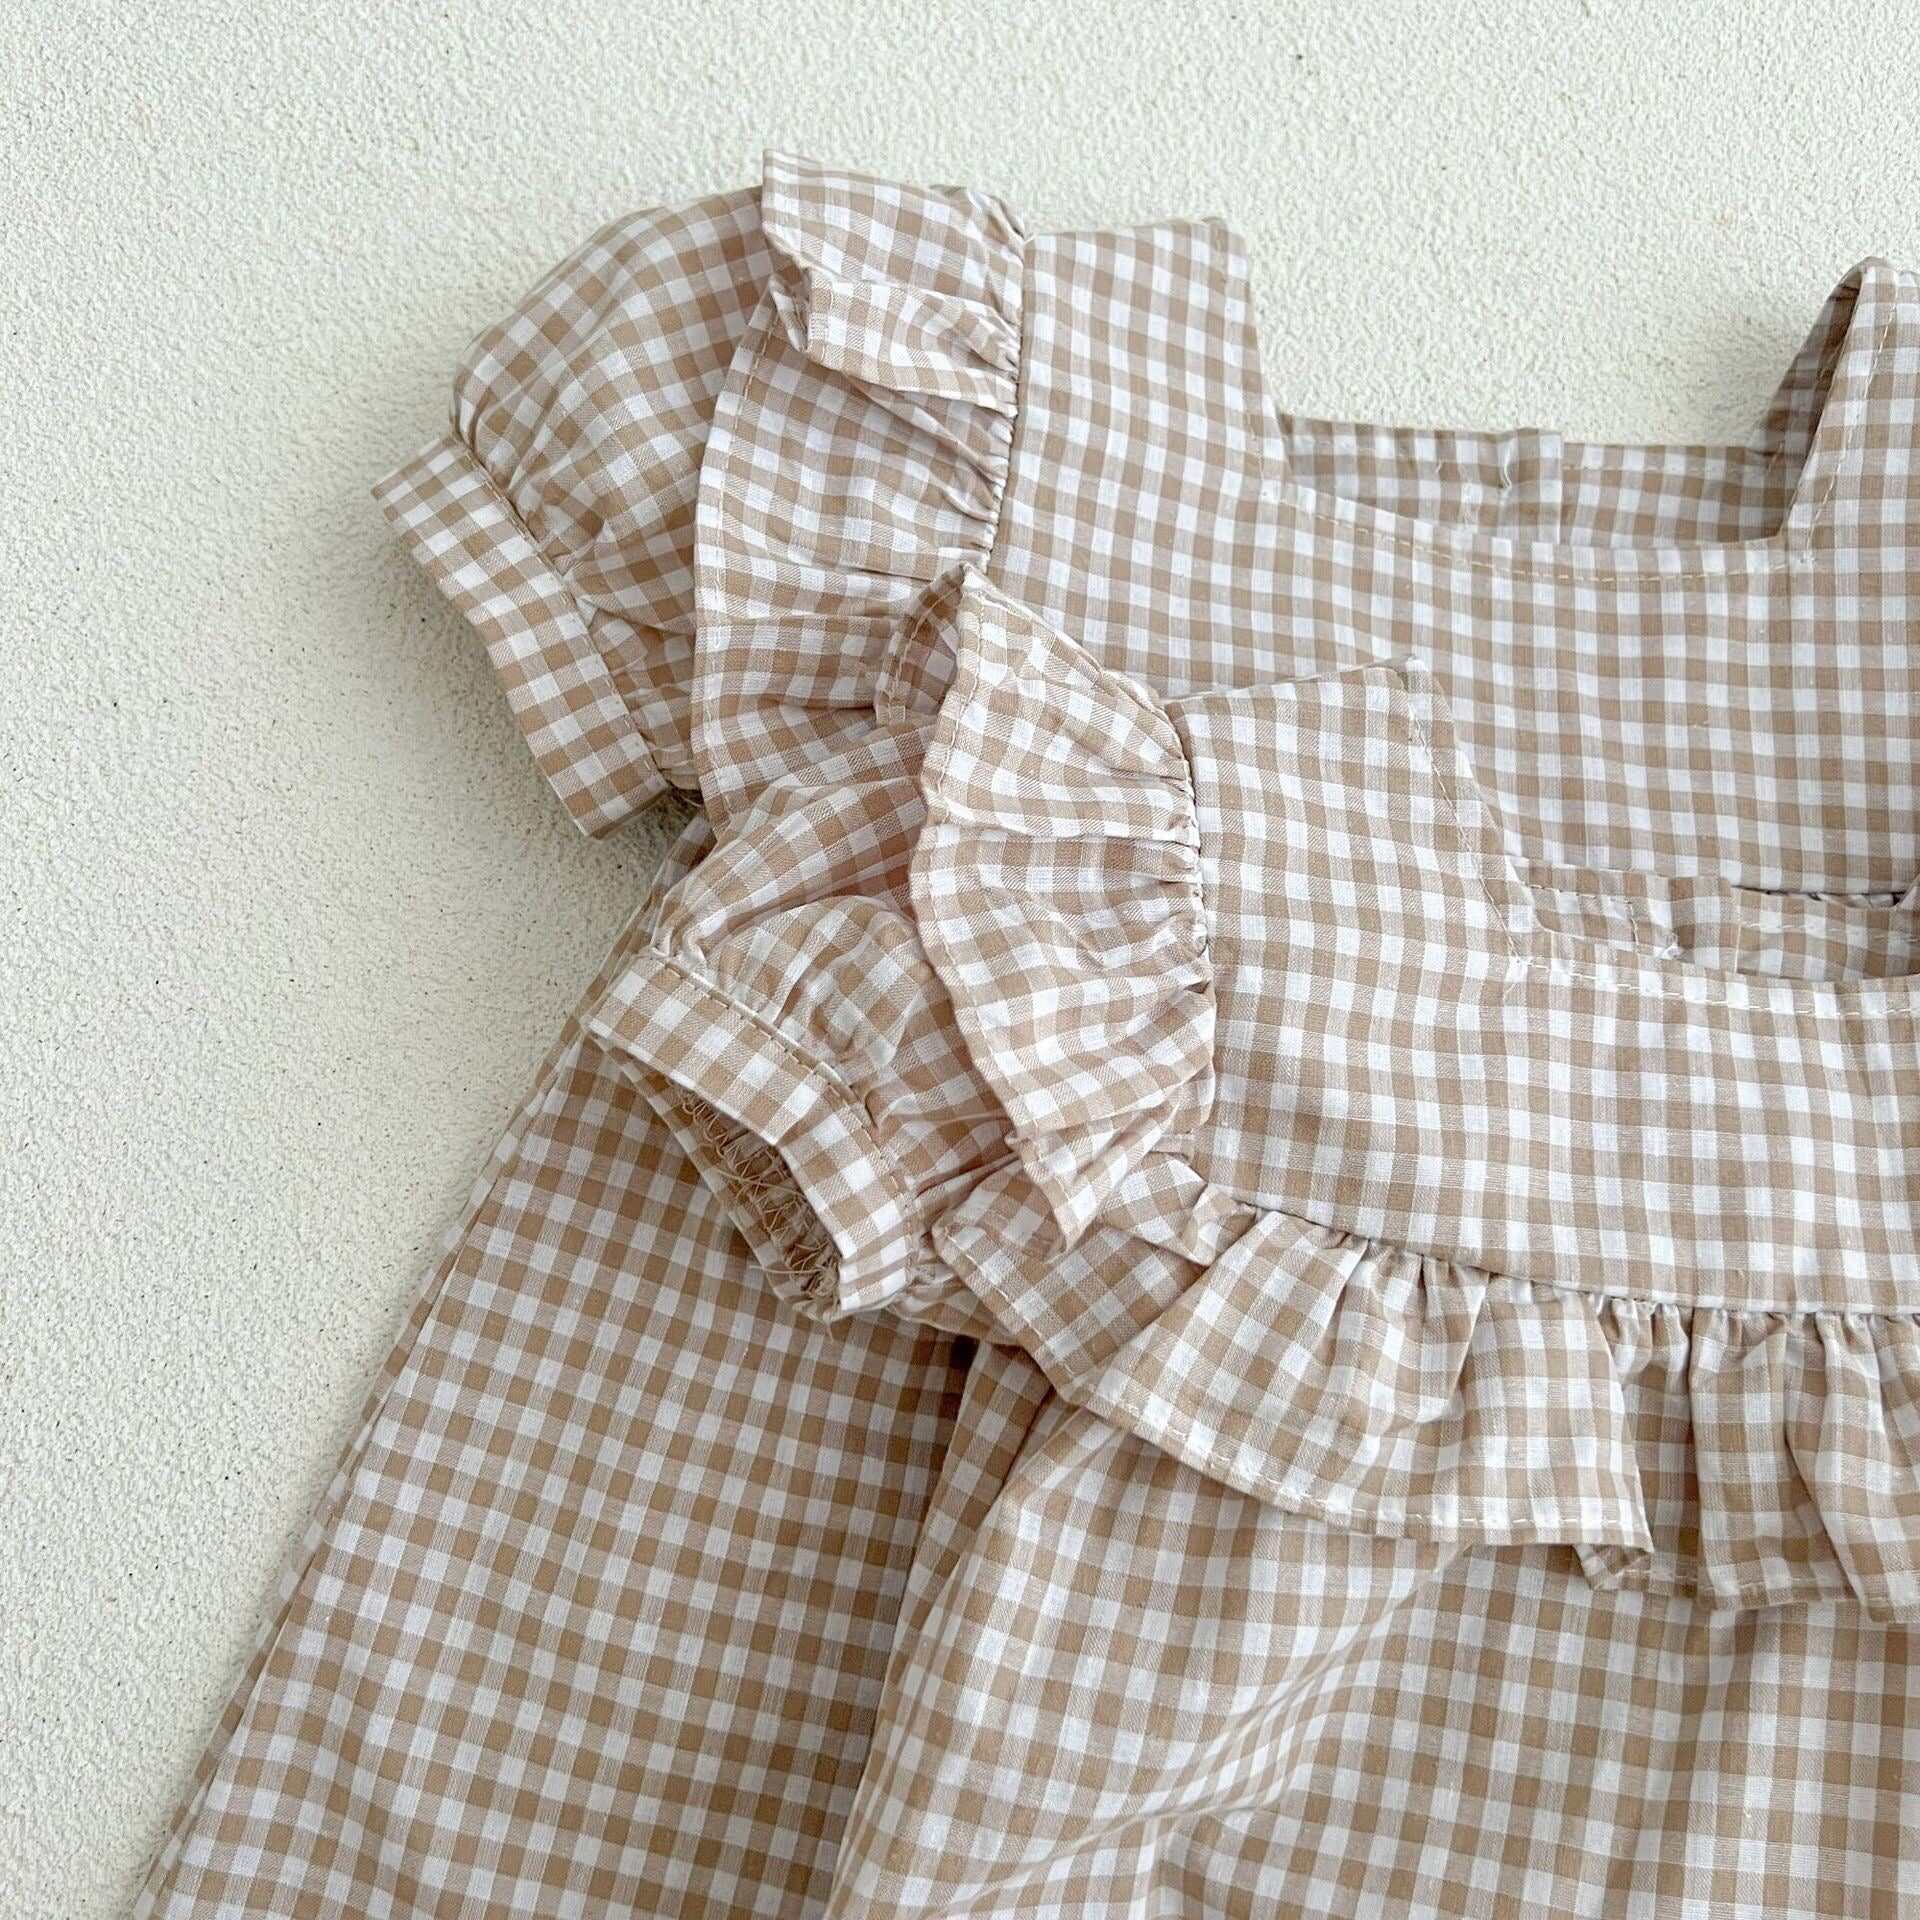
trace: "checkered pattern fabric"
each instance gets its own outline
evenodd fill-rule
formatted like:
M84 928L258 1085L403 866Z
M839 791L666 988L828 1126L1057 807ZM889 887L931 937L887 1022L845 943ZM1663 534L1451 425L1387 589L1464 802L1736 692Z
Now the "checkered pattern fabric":
M1209 1176L1258 1201L1515 1275L1739 1308L1894 1312L1920 1295L1920 1188L1913 1180L1909 1070L1920 992L1878 955L1862 981L1755 977L1679 953L1648 954L1544 925L1456 742L1443 695L1420 664L1355 670L1267 693L1201 697L1175 709L1196 775L1223 1055L1246 1064L1199 1154ZM1832 913L1845 929L1822 948L1871 932L1856 908L1797 901L1801 926ZM1282 1007L1326 1010L1283 1022Z
M787 1311L672 1133L575 1017L499 1143L389 1359L155 1861L136 1910L143 1920L252 1916L789 1916L819 1911L865 1751L902 1594L967 1372L968 1350L937 1333L874 1317L827 1333ZM596 237L472 347L457 379L454 429L380 484L380 500L426 571L478 629L540 763L579 824L604 832L690 772L692 508L707 428L734 348L765 288L757 193L621 222ZM596 1007L645 939L645 905L582 1002ZM711 844L698 821L684 832L655 885L670 889Z
M786 1312L672 1137L576 1020L570 1023L489 1164L375 1390L137 1906L141 1916L549 1914L719 1916L809 1914L823 1903L892 1643L893 1619L965 1377L964 1356L939 1336L875 1317L829 1335ZM639 937L636 927L608 961L616 972ZM697 827L664 879L702 844Z
M1885 1621L1920 1620L1920 1455L1911 1432L1920 1258L1900 1116L1914 1101L1909 1051L1920 980L1763 981L1542 929L1423 668L1384 666L1163 705L985 592L925 765L928 819L914 860L920 929L982 1074L1002 1099L1021 1163L1071 1242L1107 1208L1142 1240L1208 1258L1173 1300L1147 1285L1125 1350L1075 1356L1059 1330L1099 1294L1076 1248L1035 1265L1018 1298L1000 1273L985 1296L1021 1324L1049 1323L1048 1365L1065 1392L1235 1485L1303 1512L1430 1538L1557 1541L1634 1551L1616 1570L1745 1605L1849 1595ZM1634 1436L1654 1417L1678 1431L1691 1498L1656 1543L1642 1505ZM1201 1125L1171 1121L1183 1084L1207 1086Z
M1274 1915L1363 1920L1387 1914L1516 1920L1542 1914L1899 1916L1920 1894L1911 1824L1913 1640L1837 1607L1722 1612L1649 1594L1596 1592L1561 1548L1466 1551L1313 1522L1237 1493L1106 1420L1053 1397L1042 1402L997 1486L971 1489L985 1517L932 1589L891 1676L829 1909L833 1915Z
M896 186L769 156L762 193L762 223L775 260L771 282L716 413L706 451L696 543L699 649L694 674L694 747L702 793L714 818L728 820L769 783L859 738L873 722L879 663L923 584L992 550L1012 462L1025 279L1020 228L1000 202L972 193Z
M583 831L607 834L672 787L693 791L690 697L693 619L692 526L701 462L722 380L763 292L768 257L756 196L743 192L618 222L603 230L535 287L517 309L474 341L460 369L450 430L375 488L385 513L437 585L477 628L537 761Z
M1194 716L1222 689L1221 739L1274 721L1272 683L1328 674L1366 693L1345 776L1444 849L1378 665L1422 660L1463 778L1539 969L1665 969L1799 1008L1902 996L1920 832L1910 800L1914 283L1873 263L1836 291L1750 446L1584 449L1543 434L1407 433L1290 418L1267 398L1237 242L1215 222L1036 236L985 195L897 186L774 158L761 190L611 229L474 351L451 435L384 489L401 532L486 639L532 744L577 820L603 831L665 785L697 786L708 811L589 994L488 1171L384 1377L154 1873L142 1915L862 1915L1897 1915L1920 1903L1912 1779L1913 1298L1803 1313L1500 1273L1300 1211L1284 1093L1248 1071L1314 1007L1250 1016L1245 953L1215 943L1230 765L1202 754ZM1112 814L1028 922L1041 958L969 986L923 937L930 763L984 605L1008 636L1074 635ZM1766 1087L1790 1132L1851 1091L1882 1158L1812 1173L1835 1208L1862 1173L1898 1199L1903 1060L1819 1060L1817 1086ZM1089 769L1052 692L1025 705L1014 752L1048 784L985 782L1028 835L1057 832ZM1350 875L1306 852L1329 1004L1359 1023ZM1406 884L1447 894L1464 945L1505 936L1487 897L1402 854ZM1396 1112L1491 1205L1488 1144ZM992 910L1055 870L1006 837ZM1684 1166L1618 1166L1641 1192Z

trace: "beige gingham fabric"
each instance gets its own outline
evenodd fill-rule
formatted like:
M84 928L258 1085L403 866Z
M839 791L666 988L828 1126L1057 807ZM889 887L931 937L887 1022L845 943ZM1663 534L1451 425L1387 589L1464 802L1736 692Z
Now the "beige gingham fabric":
M1000 1264L988 1299L1017 1324L1047 1323L1049 1368L1066 1393L1261 1499L1402 1536L1611 1548L1608 1574L1748 1606L1845 1596L1883 1622L1920 1622L1920 1218L1920 1063L1912 1054L1920 978L1810 983L1730 972L1536 925L1425 668L1388 665L1164 705L1055 635L987 606L966 626L963 660L925 764L929 816L913 866L919 925L976 1062L1005 1105L1021 1165L1071 1242L1102 1214L1203 1266L1173 1302L1092 1288L1074 1259ZM1104 1320L1092 1352L1063 1352L1059 1327L1097 1300ZM1642 1489L1674 1505L1656 1540Z
M569 1022L488 1163L377 1383L150 1872L135 1912L170 1919L671 1915L700 1920L818 1912L863 1759L903 1592L967 1370L967 1349L877 1317L828 1334L787 1312L671 1134L576 1019ZM711 412L768 270L753 192L626 220L592 239L472 347L456 381L454 429L381 483L382 504L428 572L477 627L540 763L582 828L602 833L669 784L689 785L693 501ZM582 1004L595 1006L645 934L645 903ZM655 884L667 889L708 847L693 822Z
M785 1313L673 1139L573 1020L493 1154L381 1376L153 1868L136 1913L174 1916L787 1915L818 1910L862 1761L903 1585L965 1372L945 1343L875 1319L832 1339Z
M1197 778L1185 813L1131 768L1098 853L1023 854L1006 881L1066 880L1025 916L1045 963L968 987L929 928L996 855L927 835L928 800L966 787L927 755L980 697L959 666L1062 648L1103 713L1098 756L1049 690L986 788L1044 840L1112 772L1111 668L1133 677L1124 747L1199 769L1187 699L1321 675L1378 691L1377 666L1422 661L1537 949L1846 995L1906 973L1915 860L1907 594L1916 326L1913 283L1875 264L1840 287L1746 448L1577 448L1543 435L1400 432L1289 419L1267 399L1238 246L1217 222L1032 235L996 201L770 160L761 192L634 224L647 292L592 266L584 319L556 275L495 356L502 455L461 426L392 497L415 549L482 628L556 787L591 830L661 783L698 784L709 812L591 990L402 1343L150 1886L144 1912L179 1914L1898 1915L1920 1902L1906 1538L1915 1434L1901 1304L1808 1313L1642 1301L1588 1337L1596 1297L1296 1212L1284 1097L1219 1046L1236 1019ZM1332 945L1301 971L1359 1023L1337 873L1303 855ZM1412 755L1363 728L1350 803L1412 800ZM1470 1175L1486 1145L1396 1107L1391 1122ZM1898 1058L1857 1088L1899 1151ZM1053 969L1074 1018L1004 1016ZM1285 1005L1260 1045L1301 1042ZM560 339L573 371L528 379Z
M761 214L776 267L718 404L706 448L695 542L699 647L694 669L693 745L702 794L712 817L724 822L769 782L857 739L872 725L877 667L920 587L961 561L991 554L1007 503L1018 403L1022 327L1044 317L1024 314L1022 233L1013 215L995 199L962 191L901 187L768 155Z
M596 836L611 831L671 788L692 792L693 515L704 448L721 385L762 294L769 259L755 195L743 192L618 222L594 236L471 345L455 383L451 430L379 483L381 506L433 580L477 628L535 757L578 825Z

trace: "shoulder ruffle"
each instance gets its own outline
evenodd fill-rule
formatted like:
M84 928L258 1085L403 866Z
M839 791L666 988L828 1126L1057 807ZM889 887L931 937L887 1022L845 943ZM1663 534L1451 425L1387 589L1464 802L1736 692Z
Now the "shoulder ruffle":
M1911 1315L1729 1310L1493 1274L1254 1203L1203 1178L1193 1151L1211 1099L1214 1016L1202 890L1204 847L1177 718L1031 615L979 591L954 626L959 653L922 768L927 820L911 865L919 934L980 1072L1010 1116L1015 1154L930 1224L932 1246L1068 1398L1254 1497L1333 1525L1462 1544L1556 1543L1576 1548L1595 1585L1690 1593L1717 1607L1847 1601L1877 1621L1920 1624L1920 1321Z
M955 188L910 188L828 169L789 156L769 154L764 163L761 221L782 265L771 294L792 345L820 367L903 394L940 395L1011 415L1019 359L1020 265L1023 236L1006 207L990 196Z
M766 298L742 342L715 419L700 492L696 754L703 793L717 822L733 818L773 781L843 751L873 723L880 663L903 613L926 585L965 562L983 563L994 548L1018 405L1026 237L1002 203L975 191L898 185L785 156L767 156L760 211L773 262Z
M695 787L692 728L694 514L702 459L719 392L772 268L756 193L742 192L627 218L599 232L469 348L456 378L451 430L375 486L376 497L434 581L477 627L537 760L580 827L606 833L672 786Z
M1214 1014L1194 791L1184 751L1169 714L1143 687L1099 668L1082 649L1032 613L977 579L957 611L954 680L941 707L922 770L927 822L912 859L912 893L921 935L979 1072L1004 1105L1020 1160L1070 1243L1146 1155L1199 1123L1211 1102Z

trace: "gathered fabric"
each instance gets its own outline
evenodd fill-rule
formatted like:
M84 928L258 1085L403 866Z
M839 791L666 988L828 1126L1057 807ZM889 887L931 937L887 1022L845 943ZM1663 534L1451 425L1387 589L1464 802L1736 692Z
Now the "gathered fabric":
M142 1914L1177 1915L1898 1914L1920 1901L1910 1710L1920 1599L1920 810L1907 606L1920 581L1920 280L1870 261L1841 281L1746 444L1639 448L1315 422L1274 403L1237 239L1217 220L1049 235L980 192L897 185L771 155L759 189L609 228L470 350L448 434L381 484L388 517L484 639L539 763L582 828L603 833L671 787L701 804L501 1146L385 1376L149 1883Z
M1920 1235L1914 1039L1920 980L1798 983L1533 928L1425 670L1373 667L1163 706L1056 634L1007 633L978 619L923 772L929 814L912 866L917 917L973 1058L1008 1112L1016 1155L1067 1245L1033 1257L989 1204L936 1235L994 1269L984 1297L1028 1325L1091 1293L1075 1244L1101 1215L1204 1266L1173 1302L1104 1310L1140 1327L1087 1376L1054 1348L1063 1390L1230 1484L1299 1511L1419 1538L1570 1543L1607 1579L1702 1594L1730 1608L1848 1596L1884 1623L1920 1624Z

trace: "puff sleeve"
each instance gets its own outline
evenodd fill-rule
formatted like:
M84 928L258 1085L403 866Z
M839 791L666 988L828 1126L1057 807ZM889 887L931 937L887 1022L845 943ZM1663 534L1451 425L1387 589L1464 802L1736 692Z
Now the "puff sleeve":
M600 231L473 343L456 373L449 430L375 485L376 499L432 580L477 629L537 761L581 830L606 834L672 787L692 790L693 536L700 467L715 408L738 343L764 293L769 263L756 192L746 191L629 217Z
M595 1037L629 1068L731 1211L773 1285L803 1310L824 1319L879 1307L976 1331L980 1313L932 1251L932 1223L990 1173L1013 1162L1004 1113L994 1089L973 1068L949 998L923 950L909 900L908 869L926 817L920 776L957 625L970 626L988 589L964 571L934 584L911 613L875 682L877 711L861 742L769 785L655 911L647 946L615 979L587 1022Z
M775 1286L824 1319L874 1308L988 1328L1043 1354L1038 1298L978 1284L986 1269L971 1253L986 1195L1021 1209L1037 1246L1071 1244L1130 1173L1199 1123L1210 1097L1212 1014L1184 764L1145 703L1119 698L1099 675L1070 766L1053 767L1041 710L1092 663L1037 615L964 566L924 591L875 671L876 716L860 743L770 784L660 905L646 947L613 982L587 1024L640 1083L729 1208ZM1015 871L987 850L991 825L966 813L966 763L986 778L980 728L1000 734L998 764L1015 765L1022 737L1034 746L1004 804L1082 822L1085 834L1032 847L1034 871ZM1022 850L999 834L1007 861Z

